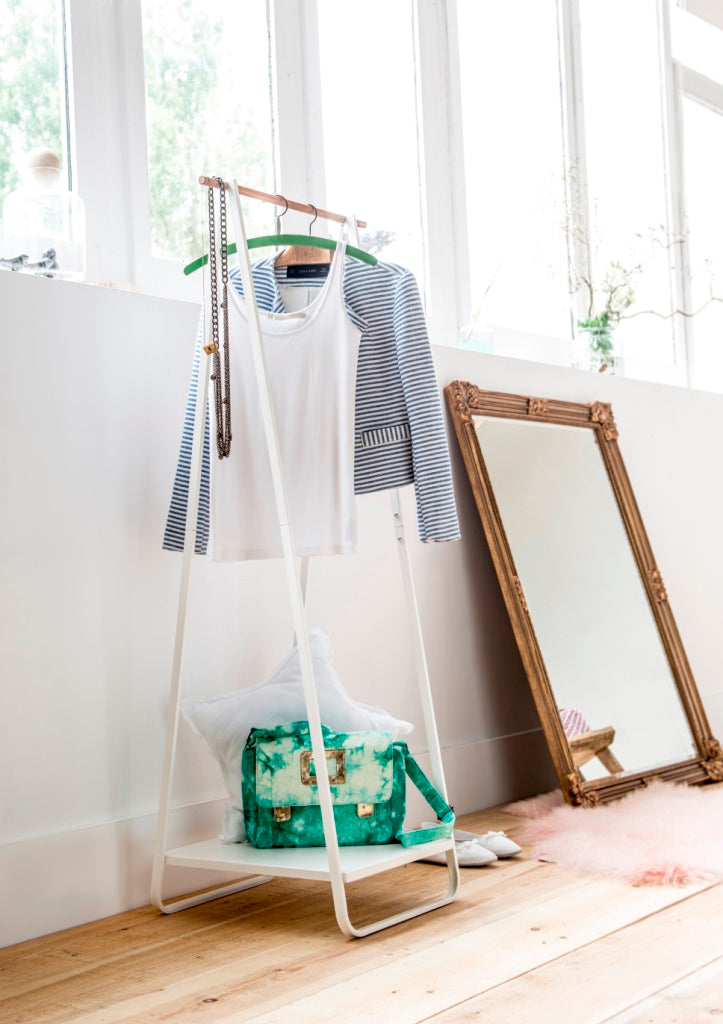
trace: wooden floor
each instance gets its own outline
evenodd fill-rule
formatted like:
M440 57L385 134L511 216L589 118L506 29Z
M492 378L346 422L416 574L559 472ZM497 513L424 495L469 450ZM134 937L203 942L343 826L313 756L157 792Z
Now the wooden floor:
M328 885L282 879L167 917L147 907L0 950L0 1023L5 1024L151 1024L155 1022L294 1024L366 1022L373 1024L480 1022L487 1024L694 1024L723 1021L723 887L636 887L576 873L522 856L481 869L463 869L461 894L452 905L364 939L347 941L336 927ZM446 890L445 868L417 863L354 885L350 890L351 917L357 923L391 913L421 895ZM498 810L465 817L460 826L482 831L495 825L513 835L517 820Z

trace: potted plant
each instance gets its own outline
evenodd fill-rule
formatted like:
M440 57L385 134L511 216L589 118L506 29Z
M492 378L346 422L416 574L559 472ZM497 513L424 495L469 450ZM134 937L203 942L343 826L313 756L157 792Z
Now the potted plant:
M569 292L574 301L576 314L572 358L573 365L594 371L612 373L622 372L622 356L617 330L620 321L648 315L667 320L677 316L693 318L711 303L723 301L716 293L713 261L706 259L704 268L708 283L708 297L698 309L670 308L664 312L650 308L631 308L639 297L636 293L650 294L639 276L657 264L659 274L662 265L668 275L672 257L676 263L686 259L687 235L673 235L662 224L632 235L625 262L609 258L610 248L601 229L596 200L588 201L587 191L572 171L566 179L566 197L563 224L568 250L568 278Z
M588 298L587 316L576 321L577 330L576 337L577 343L573 361L576 365L600 372L616 373L620 368L620 354L615 335L615 328L634 301L635 295L632 285L635 278L642 268L640 263L625 268L619 261L610 262L599 287L595 288L591 274L579 273L575 291L582 287L586 290Z

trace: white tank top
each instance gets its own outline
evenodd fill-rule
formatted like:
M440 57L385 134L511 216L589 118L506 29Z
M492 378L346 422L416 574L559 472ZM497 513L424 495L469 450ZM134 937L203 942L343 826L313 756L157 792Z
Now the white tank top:
M339 242L325 284L309 305L293 313L275 314L259 311L266 364L285 476L289 513L299 555L343 554L355 551L357 531L354 486L354 424L357 357L361 333L346 315L342 291L345 244ZM229 288L229 321L232 427L231 456L219 461L212 450L210 554L217 562L282 557L283 551L251 350L247 305L231 284Z

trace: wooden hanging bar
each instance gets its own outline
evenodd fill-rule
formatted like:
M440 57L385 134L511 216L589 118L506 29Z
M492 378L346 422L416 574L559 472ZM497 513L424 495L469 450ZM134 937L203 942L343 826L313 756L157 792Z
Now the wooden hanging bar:
M315 207L310 204L305 204L290 200L278 194L271 194L238 185L238 192L242 195L279 206L286 206L290 209L312 216L334 221L343 224L348 218L344 215L335 213ZM206 176L200 176L198 180L201 185L216 188L220 187L218 179ZM358 220L357 224L359 228L367 227L367 222ZM231 187L224 182L225 187Z

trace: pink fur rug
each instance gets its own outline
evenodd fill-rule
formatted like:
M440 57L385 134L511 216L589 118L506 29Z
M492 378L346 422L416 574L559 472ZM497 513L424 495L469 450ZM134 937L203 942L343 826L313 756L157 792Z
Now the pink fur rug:
M557 791L510 805L505 809L526 820L514 834L519 842L532 845L532 856L578 870L619 878L634 884L684 885L723 879L723 786L697 787L654 781L645 788L633 792L618 800L591 808L571 807L565 803L561 792Z

